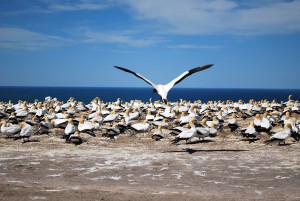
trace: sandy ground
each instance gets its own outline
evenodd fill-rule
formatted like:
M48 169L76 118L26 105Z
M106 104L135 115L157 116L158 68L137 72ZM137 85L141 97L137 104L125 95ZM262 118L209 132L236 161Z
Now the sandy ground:
M240 136L230 135L217 137L201 142L193 142L189 145L182 141L177 145L171 145L168 138L157 142L152 139L150 133L142 134L123 134L114 140L103 138L98 135L95 138L83 133L86 142L80 145L68 144L56 134L33 136L30 143L23 143L10 139L0 138L0 200L122 200L257 200L300 200L300 143L289 140L286 146L278 146L277 144L265 145L262 139L250 144Z

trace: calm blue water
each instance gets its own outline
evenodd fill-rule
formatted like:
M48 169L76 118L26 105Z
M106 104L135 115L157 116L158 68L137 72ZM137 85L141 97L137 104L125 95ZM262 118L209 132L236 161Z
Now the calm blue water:
M114 101L119 97L124 101L128 101L136 99L139 99L143 101L148 101L151 97L153 101L160 99L158 95L152 92L152 88L125 88L103 87L2 87L0 89L0 101L6 101L11 100L16 103L19 100L25 100L32 102L36 99L43 101L46 96L56 97L57 99L65 102L71 97L88 104L94 97L100 97L104 102ZM251 99L258 100L266 99L271 100L276 99L277 102L288 100L288 95L293 94L293 100L300 100L300 89L225 89L179 88L173 88L169 93L168 97L170 101L177 101L181 98L192 101L199 100L206 102L210 100L231 100L236 101L240 99L247 102Z

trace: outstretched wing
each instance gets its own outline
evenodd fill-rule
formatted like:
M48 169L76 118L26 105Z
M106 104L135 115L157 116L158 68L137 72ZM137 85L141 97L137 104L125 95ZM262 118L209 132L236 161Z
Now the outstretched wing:
M210 68L210 67L214 65L212 64L210 64L206 65L194 68L183 73L174 79L166 85L168 90L169 90L175 85L179 83L187 77L197 72Z
M147 83L151 85L152 87L156 88L156 85L146 78L132 71L122 67L118 66L114 66L114 67L124 71L130 73L143 80Z

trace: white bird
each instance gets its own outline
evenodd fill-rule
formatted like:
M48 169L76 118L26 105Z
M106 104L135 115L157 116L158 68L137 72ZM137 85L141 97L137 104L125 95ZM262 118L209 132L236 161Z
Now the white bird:
M180 119L180 125L184 124L189 123L190 119L197 117L197 115L194 110L195 110L195 106L197 105L192 105L189 110L189 114L188 115L181 118Z
M153 120L152 125L159 126L161 126L165 128L168 127L169 124L168 123L166 118L165 118L161 121L154 121Z
M124 71L130 73L143 80L154 88L154 92L158 93L164 103L167 103L168 101L167 97L168 93L173 86L179 83L184 79L189 76L197 72L204 70L214 65L212 64L208 64L210 65L206 65L194 68L190 70L186 71L177 77L167 84L164 85L160 84L156 84L152 82L146 78L132 71L122 67L118 66L114 66L114 67Z
M32 126L24 122L21 122L20 125L21 126L20 137L19 137L15 139L21 138L25 139L26 137L28 143L30 137L33 135L33 131ZM24 140L23 142L25 142Z
M213 124L217 126L219 125L219 121L217 117L218 116L213 116L213 117L211 121L207 121L206 124L208 127L211 127L212 123Z
M149 108L146 116L146 120L151 121L155 120L154 119L154 115L152 114L150 109Z
M285 124L285 129L282 131L276 133L272 136L271 137L269 142L268 143L272 142L273 141L279 141L279 146L282 140L283 141L285 145L285 141L289 136L290 138L292 126L290 123L286 123L288 124Z
M148 120L144 120L144 121L140 123L132 124L131 127L132 129L138 132L145 132L149 130L150 128L150 124L146 121Z
M49 111L49 114L46 115L49 119L50 120L58 118L56 117L56 113L55 113L54 109L51 108Z
M41 134L48 134L49 130L53 128L53 126L49 120L49 119L46 115L44 118L44 121L40 122L40 126L38 130L37 129L36 133Z
M101 135L104 137L106 137L111 139L115 139L115 136L119 135L121 132L119 128L118 129L118 124L116 123L114 123L113 126L106 129L108 131L105 133Z
M84 141L83 140L78 130L77 130L72 134L71 134L67 140L67 142L76 144L80 144Z
M51 124L52 126L57 128L61 128L65 129L65 128L67 125L68 119L66 118L62 119L55 119L51 120Z
M132 119L139 118L136 116L130 116L130 109L127 109L125 113L125 115L124 119L127 126L131 125L132 121ZM140 115L136 113L138 116Z
M261 121L261 131L263 132L267 132L265 133L271 134L269 133L272 128L272 125L268 117L269 114L266 112L266 114L265 112Z
M261 116L258 112L255 116L254 121L254 126L257 131L260 131L261 129Z
M195 127L194 123L196 120L196 118L191 118L189 122L189 124L191 128L183 131L172 141L172 144L174 144L180 141L181 140L186 140L186 142L192 138L197 134L197 131Z
M209 136L210 132L210 128L206 126L208 125L207 122L207 118L203 118L205 119L202 119L201 123L203 127L198 127L196 128L197 132L198 133L194 136L197 137L198 137L198 138L203 140L205 137ZM211 126L215 127L215 124L214 123L210 123L209 126Z
M183 131L189 129L190 128L189 124L187 124L183 126L178 126L170 129L171 131L171 133L169 134L176 135L177 135Z
M159 125L156 131L153 133L152 138L153 139L155 139L157 141L165 137L165 135L162 131L162 127L163 126Z
M106 123L108 122L111 123L118 119L119 115L118 113L117 115L115 110L112 110L110 114L104 118L103 122Z
M94 125L92 123L88 122L86 122L84 118L81 118L78 125L78 131L81 132L85 132L93 136L95 136L94 131Z
M233 113L231 117L228 121L228 127L230 128L231 132L233 132L237 130L238 126L237 117L235 113Z
M2 121L0 122L1 128L1 133L9 137L10 136L11 136L20 132L21 131L21 127L20 126L16 124L6 123L6 121Z
M71 117L70 119L69 117L68 122L68 123L64 131L65 133L66 139L68 139L70 135L74 133L76 129L76 128Z
M244 137L251 138L249 137L253 138L255 138L261 133L257 132L256 128L255 130L254 121L255 120L251 120L248 127L244 128L241 129L241 132Z

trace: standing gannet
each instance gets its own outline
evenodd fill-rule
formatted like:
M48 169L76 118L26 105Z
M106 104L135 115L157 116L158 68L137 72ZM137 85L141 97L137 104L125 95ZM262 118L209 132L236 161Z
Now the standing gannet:
M228 127L230 128L231 132L232 132L236 131L239 126L238 125L236 113L233 113L231 117L228 121Z
M66 142L69 138L72 133L73 135L76 129L75 124L74 126L73 120L74 119L70 118L68 119L68 123L65 129L64 130L65 136L64 136L66 140Z
M270 130L272 129L272 125L270 121L268 115L269 117L269 113L267 112L265 112L262 119L261 120L261 129L259 129L263 132L265 132L270 135Z
M168 93L173 86L179 83L184 79L189 76L197 72L204 70L213 66L213 64L209 64L207 65L206 65L194 68L190 70L186 71L177 77L167 84L164 85L160 84L156 84L152 82L146 78L132 71L122 67L118 66L114 66L114 67L124 71L130 73L143 80L147 83L151 85L154 89L153 91L159 94L161 98L164 103L167 103L168 101L167 97Z

